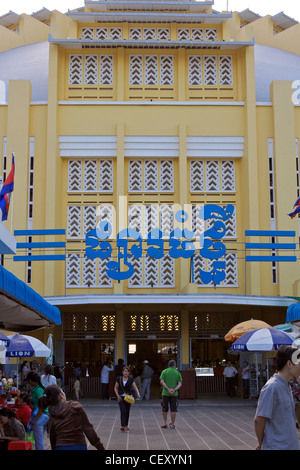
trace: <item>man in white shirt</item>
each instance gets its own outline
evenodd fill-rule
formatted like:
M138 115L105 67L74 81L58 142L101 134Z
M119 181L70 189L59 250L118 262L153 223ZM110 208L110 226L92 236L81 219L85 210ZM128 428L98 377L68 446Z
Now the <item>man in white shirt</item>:
M103 366L101 373L101 383L102 399L108 399L108 392L109 376L109 372L114 370L114 366L112 365L111 365L110 361L106 361L104 365Z
M248 399L249 398L250 388L250 367L247 361L244 361L244 366L242 369L242 377L243 393L243 397L244 399Z
M227 396L232 397L232 399L235 395L234 376L238 373L237 369L233 366L232 366L230 361L227 361L227 364L223 372L224 378L225 376L225 381Z

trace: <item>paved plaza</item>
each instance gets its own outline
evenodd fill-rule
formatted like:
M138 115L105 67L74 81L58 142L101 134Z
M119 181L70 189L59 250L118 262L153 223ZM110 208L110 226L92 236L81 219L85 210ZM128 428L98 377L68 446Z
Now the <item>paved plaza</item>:
M82 404L107 451L167 451L218 450L255 450L257 443L253 422L257 402L251 400L233 399L217 395L193 400L181 400L177 414L175 430L161 428L162 418L160 400L138 401L131 408L130 420L129 424L130 432L120 432L120 415L118 403L114 401L103 401L99 399L81 399ZM50 450L49 440L45 436L46 449ZM94 446L89 446L87 450L95 450Z

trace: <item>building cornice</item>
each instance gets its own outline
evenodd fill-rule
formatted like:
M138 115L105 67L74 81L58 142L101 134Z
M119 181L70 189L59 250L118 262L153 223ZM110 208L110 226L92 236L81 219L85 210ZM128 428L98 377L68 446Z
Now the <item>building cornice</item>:
M104 12L79 12L69 11L65 14L79 23L87 24L90 23L130 22L137 23L166 23L170 22L185 23L195 23L216 24L220 24L229 19L232 18L232 13L221 14L191 13L184 12L180 13L158 12Z
M193 11L202 12L213 6L214 2L213 0L200 2L193 0L182 0L178 1L172 0L163 1L152 0L130 1L117 0L111 1L106 1L102 0L98 1L85 0L85 5L87 9L94 11L123 10L154 10L158 11L160 10L189 11Z
M170 40L166 41L162 40L129 40L125 39L119 40L101 40L79 39L55 39L49 34L49 43L56 44L68 49L112 48L122 47L127 48L134 48L174 49L182 48L189 49L206 49L233 50L248 46L254 46L254 38L250 41L246 42L226 41L174 41Z

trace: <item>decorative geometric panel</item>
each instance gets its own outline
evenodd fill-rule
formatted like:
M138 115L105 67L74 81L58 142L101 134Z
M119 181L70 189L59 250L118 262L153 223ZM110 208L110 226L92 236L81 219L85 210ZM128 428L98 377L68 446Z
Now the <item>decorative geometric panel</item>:
M84 77L84 81L85 85L93 85L98 83L98 56L96 55L85 55L85 62Z
M189 81L189 85L192 86L201 86L202 84L202 56L194 56L194 55L188 57L188 65Z
M217 160L207 160L206 163L206 190L209 191L220 191L219 170L219 161Z
M107 40L108 38L108 29L106 28L96 28L96 33L95 38L98 40Z
M143 257L137 259L132 257L129 262L134 268L134 273L128 281L128 287L132 288L135 287L166 287L168 288L175 287L175 264L174 259L169 256L169 254L164 254L163 258L158 260L150 258L146 253Z
M158 227L159 225L159 207L156 203L151 205L147 205L143 206L144 210L144 238L147 238L146 237L150 231Z
M81 191L82 171L82 161L80 160L69 160L68 163L68 191Z
M93 229L97 226L97 206L87 205L83 207L83 237L85 237L87 232Z
M157 39L160 40L169 40L170 38L170 29L168 28L158 28L157 33Z
M143 229L143 206L134 204L135 205L128 205L128 227L136 230L140 233L142 233Z
M234 207L234 211L232 215L229 219L224 222L226 229L226 234L224 238L225 239L233 239L237 238L236 231L236 207ZM206 229L208 229L212 228L214 223L214 222L218 219L213 217L214 213L212 213L212 218L206 221ZM224 210L226 209L226 205L221 205ZM217 218L217 216L219 214L215 214Z
M95 287L96 285L96 259L91 259L84 256L83 259L82 281L82 286Z
M130 85L142 85L143 83L143 58L142 56L132 55L134 56L130 56L130 62L129 79Z
M143 189L142 180L143 172L143 168L142 161L140 160L130 160L129 163L129 191L140 191L140 193Z
M217 85L218 81L217 72L217 57L215 56L204 56L204 84L207 85Z
M69 58L69 84L72 85L81 85L82 83L82 69L83 59L82 55L75 54L77 55L70 55Z
M227 191L231 191L235 192L235 162L231 160L225 160L221 162L221 172L222 186L222 190L223 192Z
M191 33L191 39L194 40L199 41L203 41L204 39L203 29L199 28L192 28Z
M157 259L152 258L147 255L145 257L145 285L156 287L159 286L159 260Z
M71 239L77 238L75 239L81 238L81 206L77 206L73 205L75 206L68 206L67 213L67 238L73 238Z
M84 163L84 191L97 191L97 161L95 160L85 160Z
M175 287L175 260L168 254L164 254L163 258L160 261L160 283L162 287Z
M97 215L100 221L107 221L111 225L112 229L111 235L109 237L110 239L114 238L114 230L113 232L114 225L114 221L113 217L114 213L114 208L112 204L100 204L97 211ZM93 228L97 226L95 224Z
M129 261L132 266L134 267L134 271L133 275L129 278L128 283L128 287L142 287L143 285L143 257L139 258L131 257L130 261Z
M220 85L233 85L233 79L232 60L232 56L220 56L219 59L219 77Z
M156 160L146 160L144 163L144 190L147 191L158 191L158 161Z
M177 30L177 39L180 41L186 40L190 40L190 32L189 28L181 28Z
M160 59L160 84L163 85L173 85L174 80L173 73L174 66L173 65L174 60L173 56L164 56L162 55Z
M100 58L100 85L112 85L113 83L113 56L111 55L101 55Z
M81 34L82 39L86 39L93 40L94 38L94 28L82 28L82 36Z
M217 29L212 28L209 28L205 29L205 40L208 41L216 41L217 39Z
M163 192L173 192L174 190L174 164L173 160L160 160L160 191Z
M108 287L113 287L113 283L112 279L108 276L106 272L107 264L109 261L113 261L111 256L106 259L98 259L98 286L101 287L105 287L110 288Z
M168 239L172 230L174 230L174 210L173 205L169 205L163 204L164 205L160 205L159 212L160 220L160 224L159 226L161 231L164 232L163 238L164 238Z
M80 286L80 254L76 253L69 254L68 252L67 257L66 278L66 285L69 286Z
M155 40L156 38L156 30L153 28L144 28L143 35L144 40Z
M100 192L113 192L113 161L111 160L106 159L104 160L100 160L99 165L99 171L100 175L99 182L99 186Z
M129 39L134 40L141 40L142 38L142 29L140 28L130 28L129 33Z
M145 59L145 85L157 85L158 83L158 56L150 55L152 56L146 56Z
M192 160L190 163L190 180L191 192L203 192L204 190L204 164L203 160Z
M238 280L237 259L237 255L238 254L229 252L225 254L224 259L226 262L226 278L223 283L223 286L230 287L238 287Z
M217 286L220 287L238 287L237 253L228 252L219 260L226 261L226 270L225 268L226 277L224 281ZM214 287L213 281L209 284L203 284L200 278L200 269L208 272L212 271L213 267L213 260L206 259L201 257L199 252L196 252L193 257L194 263L194 279L196 284L200 287Z
M200 217L200 211L204 205L200 205L196 204L197 205L192 205L192 231L195 232L195 237L198 238L204 232L205 228L205 223L204 219Z
M110 39L115 40L121 40L122 38L122 28L110 28Z

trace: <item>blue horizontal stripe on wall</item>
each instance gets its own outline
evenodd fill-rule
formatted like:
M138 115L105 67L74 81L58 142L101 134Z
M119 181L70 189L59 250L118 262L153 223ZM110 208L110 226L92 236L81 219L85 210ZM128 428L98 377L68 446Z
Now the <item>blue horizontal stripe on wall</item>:
M44 230L15 230L14 233L15 236L25 236L44 235L65 235L66 232L65 229L46 229Z
M246 249L294 249L292 250L296 249L296 244L292 243L291 244L287 243L246 243L245 246Z
M257 230L246 230L245 232L245 236L268 236L277 237L282 236L295 237L296 232L294 231L267 231L261 230L263 231Z
M295 262L297 261L297 257L295 256L246 256L246 261L253 262L283 262L281 261L290 262Z
M43 261L54 260L56 261L61 260L65 260L65 255L31 255L33 256L27 255L29 256L14 256L13 259L15 261Z
M19 248L30 248L28 249L35 248L61 248L66 246L65 242L34 242L30 243L17 243L16 247Z

